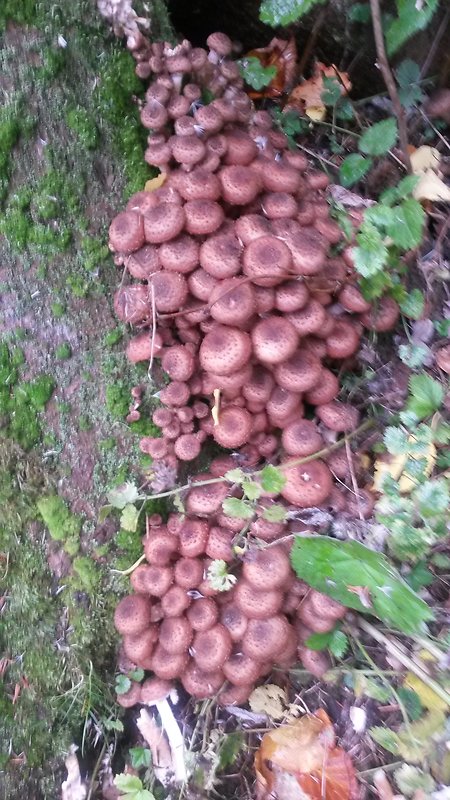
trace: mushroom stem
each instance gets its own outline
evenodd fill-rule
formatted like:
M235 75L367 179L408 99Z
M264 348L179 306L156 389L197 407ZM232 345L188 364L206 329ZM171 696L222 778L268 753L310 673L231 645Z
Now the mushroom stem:
M166 733L172 754L174 778L175 782L182 783L187 780L187 773L185 763L184 743L183 736L177 721L167 700L167 699L156 701L156 707L161 719L163 729Z

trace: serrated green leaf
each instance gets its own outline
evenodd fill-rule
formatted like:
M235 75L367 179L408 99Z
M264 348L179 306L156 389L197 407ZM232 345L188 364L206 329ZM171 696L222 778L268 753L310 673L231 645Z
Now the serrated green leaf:
M329 106L333 106L340 100L341 96L341 85L336 77L331 77L323 76L323 85L324 89L321 93L321 99L324 105Z
M340 183L345 187L350 187L363 177L368 172L371 167L373 162L370 158L366 158L362 155L358 153L353 153L346 157L341 164L339 169Z
M408 175L400 181L397 185L386 190L380 195L380 203L390 205L403 199L411 195L412 192L419 180L419 175Z
M444 397L444 387L437 381L425 373L411 376L409 383L409 387L410 395L406 407L406 411L415 415L418 420L428 417L441 407Z
M382 230L392 224L393 220L395 219L394 214L394 210L389 206L381 203L377 203L365 210L364 217L364 223L370 223L378 228Z
M386 27L385 34L388 55L391 56L412 36L426 27L432 18L439 4L439 0L423 0L419 5L416 0L397 0L397 17L388 23Z
M433 612L410 588L383 554L371 550L359 542L350 540L342 542L325 536L302 536L295 539L291 555L292 564L297 576L315 589L364 614L372 614L392 627L405 633L416 633L422 630L425 622L433 619Z
M450 497L448 484L443 477L442 479L428 480L417 488L414 493L414 502L417 503L420 514L424 517L433 517L438 514L445 512L450 504Z
M127 504L123 510L120 519L120 524L122 529L131 532L135 532L137 529L139 513L135 506L131 504Z
M388 260L388 250L383 238L376 226L368 222L364 222L355 238L358 246L353 248L352 252L356 270L365 278L370 278L378 273L382 271Z
M224 514L234 518L251 519L254 514L254 510L246 501L236 498L226 498L222 504Z
M342 659L345 655L349 647L349 641L347 636L342 630L338 629L334 629L332 632L332 636L329 643L329 648L332 654L338 659Z
M414 591L418 591L422 588L431 584L434 580L434 575L428 570L424 561L420 561L410 570L409 574L405 576L408 583Z
M385 429L383 437L384 443L389 453L393 455L401 455L409 452L410 446L407 433L401 428L390 426Z
M398 134L397 122L392 116L386 119L374 124L364 132L359 141L358 146L360 151L367 155L378 156L386 154L395 144Z
M131 687L131 681L129 677L122 674L116 675L115 686L116 693L120 695L126 693Z
M269 85L276 76L277 70L276 66L271 66L265 67L257 57L251 56L243 59L239 62L240 72L245 81L249 86L258 91Z
M141 747L136 747L134 748L130 748L129 752L130 754L132 767L135 769L138 769L142 767L146 768L150 766L152 761L151 755L151 751L147 748Z
M411 83L417 83L420 79L420 68L418 63L409 58L405 58L395 69L395 73L399 86L402 88L408 87Z
M296 21L313 9L316 5L323 4L326 0L264 0L261 4L259 17L262 22L272 27L286 26Z
M392 209L394 216L391 224L387 226L387 233L395 244L404 250L409 250L418 246L422 242L423 231L425 220L425 212L421 204L412 197L403 201L401 205L396 206Z
M283 505L275 504L264 509L262 517L266 520L270 522L281 522L285 520L286 516L286 509Z
M423 314L425 303L425 299L422 292L418 289L413 289L408 294L400 303L401 310L405 315L414 320L417 320L421 318Z
M219 755L220 760L219 763L219 768L222 770L231 765L235 762L237 757L242 751L245 746L244 738L242 734L238 732L234 732L227 735L226 736L220 748Z
M135 503L139 498L139 493L135 483L127 482L107 493L107 498L109 503L115 508L120 509L124 509L126 505Z
M262 488L267 492L277 494L281 492L286 482L286 480L281 470L275 467L268 465L262 469L260 475Z
M394 754L399 753L399 740L396 733L388 728L380 726L376 726L369 729L369 733L372 739L383 748Z
M261 486L254 481L244 481L242 484L242 489L246 498L251 501L257 500L261 496L262 490Z
M373 679L371 679L365 676L358 676L358 687L359 691L357 697L361 693L381 703L387 702L391 697L391 691L387 686Z
M309 648L316 651L321 651L328 648L330 642L332 638L333 631L329 631L324 633L314 633L309 636L305 641L305 645Z
M243 470L238 468L227 471L224 476L224 478L231 483L235 483L240 485L247 477Z
M409 718L413 721L419 720L423 712L423 706L417 693L411 689L401 687L396 691L405 708Z

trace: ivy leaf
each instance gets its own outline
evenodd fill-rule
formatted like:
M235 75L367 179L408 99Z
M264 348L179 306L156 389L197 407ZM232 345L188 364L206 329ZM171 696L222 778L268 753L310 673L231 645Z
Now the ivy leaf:
M315 589L364 614L373 614L390 626L405 633L414 633L423 630L425 622L433 619L432 611L409 587L383 554L371 550L359 542L350 540L342 542L325 536L306 536L296 537L291 556L292 564L297 576Z
M276 66L267 66L266 68L256 56L250 56L238 62L239 66L240 72L247 85L258 91L270 84L277 74L277 70Z
M236 498L226 498L222 504L224 514L234 518L251 519L254 514L254 510L246 501Z
M394 217L391 225L387 226L387 233L395 244L405 250L409 250L418 246L422 239L424 223L425 223L425 212L421 204L413 198L409 198L400 205L394 208Z
M374 124L367 129L361 137L359 141L359 150L367 155L378 156L386 154L394 145L397 139L398 134L397 123L394 117L390 117L386 119Z
M139 493L135 483L127 482L107 493L107 498L109 503L115 508L120 509L124 509L126 505L135 503L139 498Z
M406 297L401 300L399 305L402 312L408 317L414 320L417 320L421 318L423 314L425 304L425 300L422 292L416 288L407 294Z
M410 396L407 403L406 411L414 414L418 420L429 416L439 409L442 404L444 397L444 387L437 381L424 372L420 374L411 376L409 383Z
M325 2L325 0L263 0L260 9L259 17L262 22L272 27L286 26L296 21L306 14L316 6Z
M223 477L231 483L242 484L246 477L246 476L242 469L238 468L227 471Z
M262 487L266 492L279 494L283 488L286 482L285 477L279 469L270 465L268 465L262 469L260 474Z
M397 0L396 4L398 16L387 25L385 35L388 55L391 56L412 36L426 27L433 16L439 4L439 0L424 0L419 5L416 0Z
M135 532L137 528L139 513L135 506L131 504L127 504L123 510L121 515L120 522L121 528L126 531Z
M262 517L267 521L272 522L283 522L286 518L286 508L280 504L276 504L264 509Z
M148 748L140 747L136 747L134 748L130 748L129 752L131 757L131 764L134 769L138 769L142 767L148 768L151 764L151 752Z
M242 489L244 493L245 497L251 501L257 500L261 495L262 491L261 486L254 481L244 481L242 484Z
M372 165L372 160L365 157L357 152L349 155L344 159L339 168L340 182L344 187L350 187L363 177L368 172Z
M131 687L131 682L130 678L122 674L116 675L115 686L115 690L118 695L126 694Z

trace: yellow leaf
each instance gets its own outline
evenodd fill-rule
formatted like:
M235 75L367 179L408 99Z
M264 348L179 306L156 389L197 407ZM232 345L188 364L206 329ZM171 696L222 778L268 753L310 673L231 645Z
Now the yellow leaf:
M423 145L410 154L410 159L413 173L418 175L429 169L431 169L437 172L441 161L441 155L437 149L427 145Z
M413 190L413 196L418 200L426 200L433 201L450 202L450 189L432 169L428 169L420 175L421 176L417 184Z
M434 467L436 459L436 449L433 443L429 443L423 453L417 454L409 453L393 455L385 455L376 460L374 471L374 482L373 487L376 492L383 492L382 488L385 477L389 475L391 478L399 483L399 491L404 494L408 494L414 489L417 484L404 470L407 460L426 460L426 465L423 472L426 476L430 475ZM411 444L416 441L415 437L411 435L408 440Z
M249 698L249 703L251 710L255 713L265 713L274 719L280 719L285 715L286 709L287 697L285 691L280 687L274 684L267 684L254 689Z
M305 110L305 114L311 119L316 122L320 122L325 118L326 114L326 106L307 106Z
M148 180L145 184L144 191L153 192L160 188L164 183L168 174L161 172L154 178Z
M404 682L404 686L414 691L418 696L423 706L431 711L447 711L447 704L444 699L439 696L435 691L426 684L412 672L408 672L405 677Z

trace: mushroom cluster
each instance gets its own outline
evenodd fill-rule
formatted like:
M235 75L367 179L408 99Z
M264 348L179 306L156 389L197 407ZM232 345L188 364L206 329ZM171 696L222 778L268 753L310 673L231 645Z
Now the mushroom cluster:
M122 284L114 297L117 317L141 329L128 343L127 354L132 362L158 359L171 381L159 392L163 407L155 412L153 420L162 430L162 438L143 438L140 448L154 459L155 491L170 487L180 463L196 459L207 436L228 449L240 449L250 465L273 456L282 444L281 456L309 456L323 447L323 437L353 430L358 424L357 410L336 400L340 388L335 368L357 352L363 327L383 332L395 324L399 312L395 301L385 297L372 307L354 283L350 257L335 254L343 233L330 215L325 195L328 176L310 168L305 155L289 149L287 137L276 129L268 111L255 111L243 87L236 64L229 57L233 45L225 34L215 33L208 38L209 52L184 43L172 51L161 45L151 45L152 54L143 62L153 75L141 113L142 122L150 130L146 160L162 170L166 179L160 188L135 194L110 225L109 244L116 260L136 282ZM293 473L284 495L289 502L311 505L309 497L296 489L298 475ZM317 461L314 467L328 487L318 505L331 490L331 475L324 463ZM217 96L205 106L201 101L205 88Z
M146 562L134 569L130 582L135 593L122 598L115 611L115 627L121 635L124 655L130 664L152 672L160 682L179 680L189 694L199 699L217 695L220 703L227 705L244 703L257 682L275 667L288 668L299 660L312 674L321 677L328 667L327 657L304 644L312 632L323 633L331 630L347 611L345 607L297 579L290 565L289 544L285 541L276 543L285 526L258 519L253 522L250 532L253 543L242 562L237 561L232 544L236 531L236 520L221 513L220 498L216 493L215 503L210 497L209 508L216 507L213 516L209 512L186 515L170 514L165 525L159 517L149 518L144 543ZM208 567L214 559L222 559L236 575L237 581L229 591L218 591L208 578ZM129 694L120 696L119 700L124 706L147 701L141 695L147 685L140 691L134 685ZM187 501L190 506L200 507L198 493ZM260 547L264 541L270 542L270 547Z

